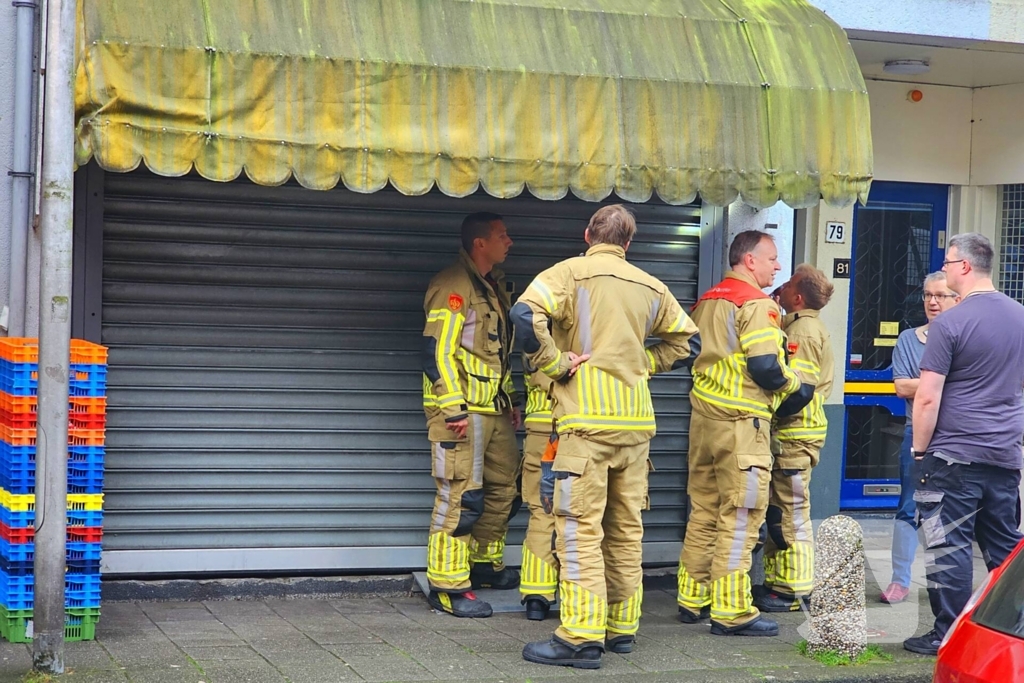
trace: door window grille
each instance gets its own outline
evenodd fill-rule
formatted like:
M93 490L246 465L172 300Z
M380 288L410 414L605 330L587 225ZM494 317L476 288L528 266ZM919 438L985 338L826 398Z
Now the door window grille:
M1019 302L1024 303L1024 183L1003 186L1000 235L999 268L999 286L1002 291Z

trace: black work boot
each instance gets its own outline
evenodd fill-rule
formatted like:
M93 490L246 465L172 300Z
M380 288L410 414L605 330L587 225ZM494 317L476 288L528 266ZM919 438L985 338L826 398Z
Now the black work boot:
M604 648L600 643L589 643L578 646L572 645L555 636L547 641L540 641L527 644L523 650L523 658L527 661L540 664L560 666L566 666L582 669L599 669Z
M499 571L495 570L491 563L474 563L471 569L470 576L471 584L474 589L490 588L500 590L508 590L517 588L520 583L520 574L518 570L506 567Z
M809 598L798 598L796 596L773 590L765 593L754 598L753 603L761 612L776 613L794 612L800 611L802 603L809 605Z
M762 637L779 636L779 628L777 622L760 616L753 621L734 627L727 627L712 621L710 631L712 635L727 636L739 636Z
M537 621L542 621L547 618L550 608L551 602L542 596L534 595L530 595L525 597L522 601L526 608L526 616L528 620Z
M685 624L696 624L706 619L710 618L710 606L706 606L701 609L699 613L694 613L684 607L680 606L678 617L679 621Z
M635 640L635 636L631 635L621 635L606 639L605 650L609 652L620 654L632 653Z
M484 618L492 616L493 612L491 605L475 596L473 592L457 593L444 593L431 590L427 597L429 603L434 609L451 614L457 617L470 618Z

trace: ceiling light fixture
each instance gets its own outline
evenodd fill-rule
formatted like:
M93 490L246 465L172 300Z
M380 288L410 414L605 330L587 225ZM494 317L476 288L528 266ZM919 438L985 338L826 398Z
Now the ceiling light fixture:
M884 63L883 71L887 73L901 75L918 75L926 73L930 70L930 63L924 60L904 59L899 60L891 60Z

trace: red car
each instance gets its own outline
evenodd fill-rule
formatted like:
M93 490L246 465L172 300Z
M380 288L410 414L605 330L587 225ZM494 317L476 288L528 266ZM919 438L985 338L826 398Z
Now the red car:
M1000 567L993 571L975 593L951 627L939 649L933 683L1007 683L1024 681L1024 541L1021 541L1013 552Z

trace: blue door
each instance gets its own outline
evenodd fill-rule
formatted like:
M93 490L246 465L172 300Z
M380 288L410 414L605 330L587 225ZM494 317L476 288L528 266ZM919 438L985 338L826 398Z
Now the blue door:
M892 377L892 354L899 332L926 323L922 297L924 277L941 267L945 243L949 186L877 182L872 185L868 205L856 207L854 212L847 356L845 362L845 387L846 421L841 506L846 509L895 509L899 495L899 452L905 420L905 401L896 397Z

